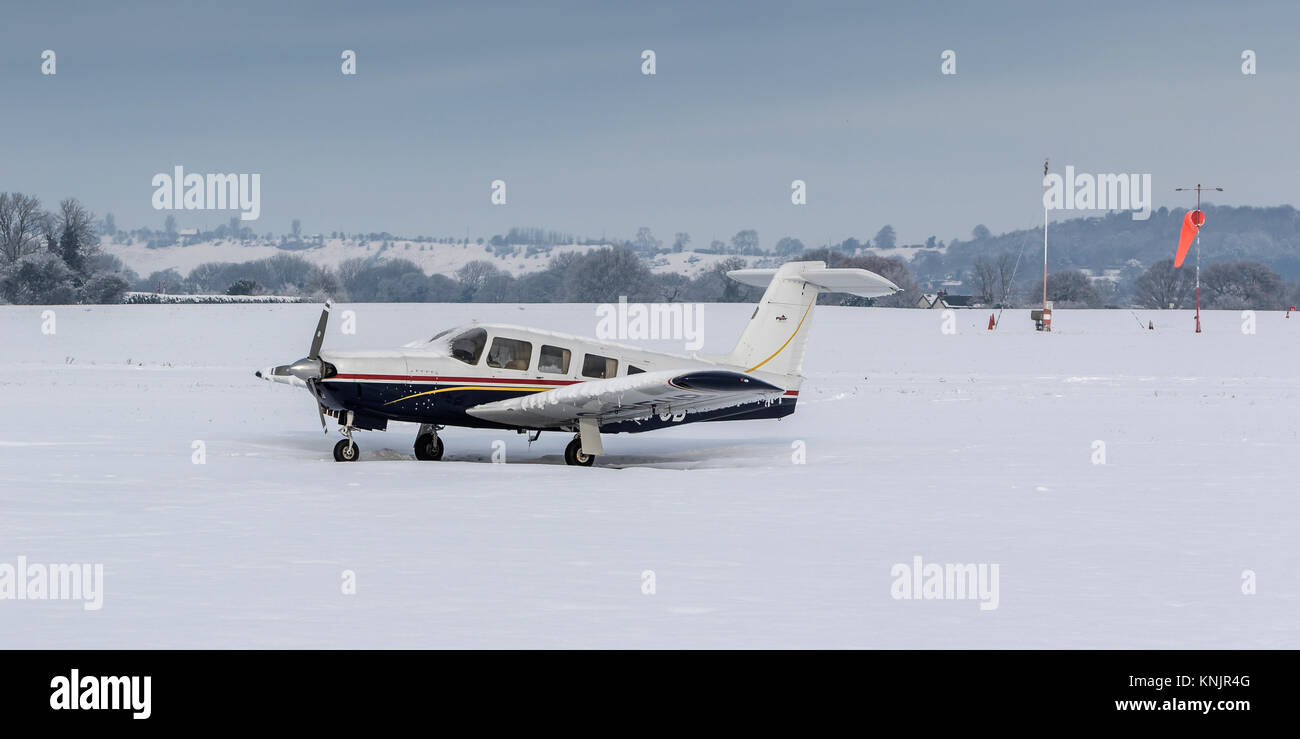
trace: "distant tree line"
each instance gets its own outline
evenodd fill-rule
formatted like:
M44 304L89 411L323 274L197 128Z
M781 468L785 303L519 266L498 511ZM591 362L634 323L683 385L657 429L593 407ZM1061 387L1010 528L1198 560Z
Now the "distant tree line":
M359 302L615 302L621 297L640 302L735 302L751 299L750 289L724 276L727 270L743 268L747 262L739 258L726 259L697 277L653 273L640 256L624 247L605 247L584 253L566 252L554 257L544 269L516 277L488 260L473 260L450 275L427 275L415 262L400 258L355 258L343 261L336 268L318 266L297 255L281 254L266 259L236 263L204 263L183 275L172 269L155 272L136 281L136 289L177 294L182 293L302 296Z
M1145 221L1134 221L1128 211L1051 223L1048 235L1048 298L1063 306L1177 308L1190 307L1194 301L1195 257L1175 271L1171 258L1186 210L1159 208ZM1285 308L1300 299L1300 214L1294 207L1231 207L1206 205L1207 225L1201 232L1202 276L1202 307L1229 309L1249 308L1264 309ZM1024 229L995 236L979 225L968 240L952 240L944 250L917 250L909 266L918 281L932 287L955 282L987 304L1028 305L1041 301L1043 228Z
M365 246L365 255L328 268L304 258L324 237L306 235L296 218L289 235L255 234L236 217L209 230L180 232L169 214L161 230L119 231L111 213L99 222L73 198L48 213L34 197L9 192L0 196L0 300L13 303L119 302L125 290L155 293L322 298L394 302L605 302L624 296L639 301L753 301L762 293L724 277L727 270L748 266L772 266L791 259L822 260L836 267L859 267L880 273L904 289L898 294L873 301L844 295L823 295L826 304L918 307L922 292L966 293L985 306L1035 305L1043 298L1042 228L995 235L982 224L972 229L969 240L942 241L931 235L924 243L900 245L894 227L885 224L871 238L847 238L812 250L789 235L765 246L755 229L741 229L727 240L694 245L689 233L676 232L667 243L642 226L630 240L579 240L569 233L533 227L516 227L488 239L476 239L485 255L450 274L426 275L415 262L397 256L415 243L421 251L441 243L469 245L470 238L396 237L386 232L330 235ZM1103 307L1188 308L1194 303L1194 262L1175 270L1169 256L1185 211L1159 209L1146 221L1134 221L1126 211L1051 224L1046 297L1059 307ZM1237 208L1206 206L1209 226L1202 232L1202 307L1226 309L1280 309L1300 302L1300 216L1293 207ZM288 253L257 261L207 263L184 275L169 269L141 277L98 248L99 235L160 247L216 240L274 245ZM695 277L655 270L687 251L726 257ZM544 268L516 276L494 259L520 257L550 259ZM573 244L590 246L587 252L554 253L554 246Z

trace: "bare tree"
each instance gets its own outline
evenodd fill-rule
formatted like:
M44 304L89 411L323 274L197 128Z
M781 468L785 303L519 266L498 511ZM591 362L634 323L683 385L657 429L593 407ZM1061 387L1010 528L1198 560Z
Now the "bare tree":
M1008 253L999 254L996 264L998 291L996 303L1010 308L1011 296L1016 267L1016 260Z
M59 234L58 217L52 212L46 211L42 213L41 222L42 239L47 251L57 255L59 252Z
M305 295L321 299L331 298L339 300L345 297L342 285L338 275L330 268L317 265L313 265L307 275L301 292Z
M983 256L978 256L972 261L972 277L978 301L987 305L992 305L995 301L995 294L998 289L998 277L996 268L993 261Z
M74 198L68 198L60 202L60 208L57 216L58 252L68 266L76 272L84 275L89 260L98 250L98 239L94 223L94 215L85 208Z
M560 299L570 302L586 302L609 303L616 302L622 295L631 301L654 299L652 274L634 251L624 248L604 248L583 254L569 264L563 278Z
M978 300L987 305L1004 305L1009 301L1015 269L1015 261L1010 254L1002 253L994 260L981 256L974 259L972 267L972 275Z
M748 289L743 285L727 276L728 271L743 269L747 264L746 260L739 257L729 257L717 263L711 268L710 272L717 276L723 287L722 295L717 299L721 302L739 302L748 293Z
M1202 271L1203 303L1211 308L1228 309L1278 309L1286 307L1286 287L1280 276L1261 263L1249 260L1242 260L1233 262L1212 264Z
M760 243L757 231L752 229L747 229L737 232L731 239L732 253L751 255L759 253L759 247Z
M456 277L463 287L463 295L462 299L466 302L472 302L476 294L487 286L492 278L501 271L490 262L485 260L474 260L467 263L457 270Z
M1190 270L1173 268L1173 259L1166 259L1156 262L1135 281L1133 301L1142 307L1164 309L1172 307L1180 308L1187 307L1194 287L1194 281Z
M1102 297L1093 282L1083 271L1074 268L1051 273L1047 277L1047 298L1059 308L1099 308L1102 304ZM1043 283L1040 279L1036 284L1035 294L1042 294Z
M892 226L886 224L877 233L873 242L875 247L882 250L895 248L897 239L896 233Z
M6 264L12 264L24 255L36 251L39 247L43 226L44 216L37 198L19 193L0 193L0 256Z

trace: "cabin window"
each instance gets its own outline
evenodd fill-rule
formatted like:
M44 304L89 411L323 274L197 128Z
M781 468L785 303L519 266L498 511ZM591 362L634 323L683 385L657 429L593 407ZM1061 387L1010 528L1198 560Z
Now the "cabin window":
M530 364L532 347L530 342L500 337L496 337L493 342L487 358L487 366L512 370L527 370Z
M450 354L454 358L471 365L477 364L486 344L487 334L485 330L480 328L475 328L464 332L450 341Z
M633 365L629 365L627 369L627 374L632 375L642 373L645 371L638 367Z
M614 377L617 373L618 361L614 359L592 354L585 354L582 375L586 377L600 379Z
M542 344L539 355L538 370L542 372L551 373L568 374L571 360L571 353L568 349Z

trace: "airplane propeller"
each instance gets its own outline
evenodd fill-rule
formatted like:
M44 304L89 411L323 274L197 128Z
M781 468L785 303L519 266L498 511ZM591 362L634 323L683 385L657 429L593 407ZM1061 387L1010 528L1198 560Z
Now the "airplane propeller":
M290 376L302 381L308 386L317 402L317 409L323 431L328 434L328 430L319 396L317 384L324 374L324 362L319 358L333 301L327 301L321 313L316 330L311 343L308 356L287 365L276 366L270 373L277 376ZM264 375L259 370L255 375L260 378Z

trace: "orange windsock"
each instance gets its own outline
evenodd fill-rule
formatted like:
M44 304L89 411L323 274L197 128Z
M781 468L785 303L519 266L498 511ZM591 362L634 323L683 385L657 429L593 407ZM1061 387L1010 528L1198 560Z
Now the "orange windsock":
M1182 266L1191 244L1200 228L1205 223L1205 217L1203 212L1199 210L1192 210L1186 214L1182 225L1179 243L1174 262L1174 267L1178 268Z

